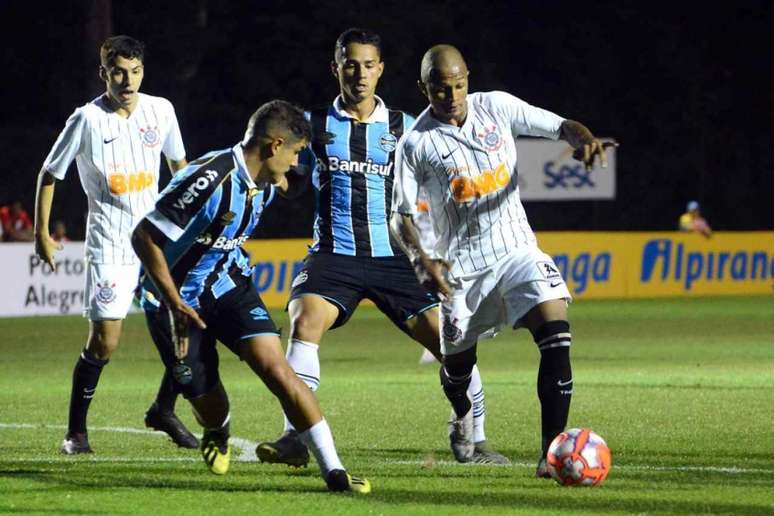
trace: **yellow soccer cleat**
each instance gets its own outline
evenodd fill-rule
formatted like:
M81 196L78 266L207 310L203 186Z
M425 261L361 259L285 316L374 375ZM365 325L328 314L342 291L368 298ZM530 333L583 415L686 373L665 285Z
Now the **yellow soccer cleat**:
M369 494L372 490L370 482L366 478L353 477L345 471L340 469L328 471L325 479L328 489L334 492L344 492L348 491L360 494Z
M226 439L219 439L217 435L210 434L206 431L202 439L201 450L202 456L210 471L215 474L220 475L226 474L229 468L231 450Z

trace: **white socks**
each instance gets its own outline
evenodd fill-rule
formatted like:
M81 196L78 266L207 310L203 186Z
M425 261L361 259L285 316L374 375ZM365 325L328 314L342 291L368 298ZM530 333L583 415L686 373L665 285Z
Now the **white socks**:
M298 377L315 393L320 383L320 366L318 354L319 345L309 342L303 341L299 339L290 339L286 354L287 361ZM284 431L294 430L292 423L284 415Z
M299 434L302 441L312 452L321 470L324 479L329 471L337 469L345 470L337 454L330 429L325 419L322 420L303 432Z
M286 354L287 361L300 379L314 392L318 389L320 381L320 365L318 353L319 345L298 339L290 339ZM485 400L482 383L478 367L474 365L468 390L473 407L474 442L480 442L486 440L484 428L485 418ZM295 430L292 424L285 415L284 420L284 431Z
M484 429L485 417L485 398L481 379L478 367L474 365L472 370L470 383L467 391L472 402L474 434L474 444L486 440Z

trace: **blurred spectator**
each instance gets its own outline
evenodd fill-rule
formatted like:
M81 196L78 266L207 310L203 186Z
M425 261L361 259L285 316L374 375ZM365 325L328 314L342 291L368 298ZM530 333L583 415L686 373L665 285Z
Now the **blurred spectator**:
M68 242L69 240L66 233L66 224L61 220L57 220L54 224L54 228L51 234L52 239L58 242Z
M6 206L0 207L0 222L2 226L3 241L32 241L33 237L32 228L33 228L32 221L28 213L24 209L20 201L13 201L10 205Z
M690 201L687 205L687 211L679 217L679 231L696 232L701 234L708 238L713 234L711 228L705 219L701 216L699 204L697 201Z

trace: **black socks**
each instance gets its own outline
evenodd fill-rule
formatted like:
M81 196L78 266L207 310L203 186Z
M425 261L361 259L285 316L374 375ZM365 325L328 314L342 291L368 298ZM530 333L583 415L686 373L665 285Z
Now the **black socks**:
M564 430L567 422L573 388L572 373L569 354L571 339L569 323L565 321L549 321L541 326L533 335L541 355L537 384L538 396L541 404L542 428L542 450L544 455L553 439Z
M103 368L109 361L96 358L90 351L84 349L75 366L73 373L72 387L70 404L68 428L70 433L86 433L86 419L89 407L94 394Z

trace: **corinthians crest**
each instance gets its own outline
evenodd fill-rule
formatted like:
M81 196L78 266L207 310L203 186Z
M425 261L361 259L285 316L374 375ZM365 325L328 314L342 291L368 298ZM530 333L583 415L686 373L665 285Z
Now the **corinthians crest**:
M160 137L159 132L157 126L148 126L145 128L140 128L142 142L145 146L150 147L154 147L160 143Z
M107 304L112 302L116 299L116 295L115 290L116 283L111 283L106 281L101 283L99 282L96 283L97 288L96 290L95 297L97 301L103 304Z
M485 126L482 133L477 133L484 146L487 151L492 152L499 150L503 143L503 139L497 131L497 125L492 125L490 126Z

